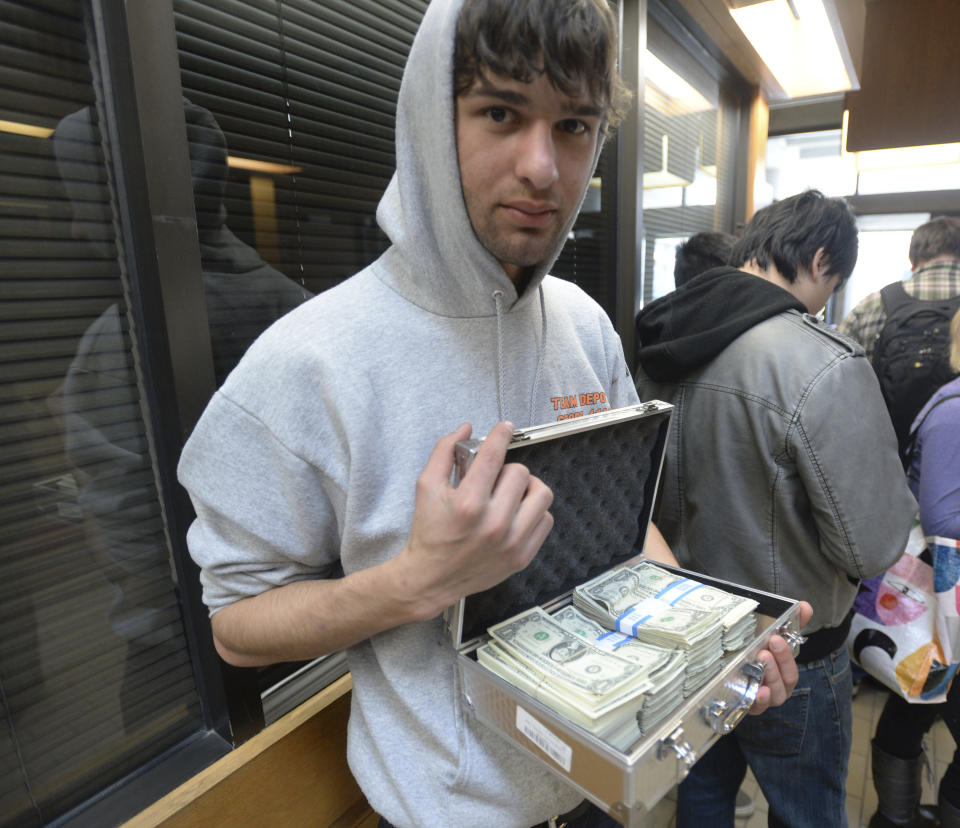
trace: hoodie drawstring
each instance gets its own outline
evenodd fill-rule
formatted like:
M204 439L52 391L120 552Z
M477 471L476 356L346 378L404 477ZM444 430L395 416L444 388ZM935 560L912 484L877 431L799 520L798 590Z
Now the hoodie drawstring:
M504 421L504 390L503 386L504 364L503 331L502 317L503 313L502 307L503 291L498 289L493 292L493 297L496 311L497 331L497 386L498 408L498 421Z
M535 400L536 396L543 372L545 357L547 325L547 318L545 306L545 296L542 284L538 286L541 314L541 337L538 352L536 372L531 392L528 420L529 425L535 425L534 419Z
M503 325L503 291L498 289L492 293L496 312L497 328L497 386L498 418L501 422L504 418L504 348ZM547 320L543 287L539 285L538 290L541 314L541 335L538 349L535 375L531 391L527 421L526 425L534 425L534 415L536 396L542 376L545 358Z

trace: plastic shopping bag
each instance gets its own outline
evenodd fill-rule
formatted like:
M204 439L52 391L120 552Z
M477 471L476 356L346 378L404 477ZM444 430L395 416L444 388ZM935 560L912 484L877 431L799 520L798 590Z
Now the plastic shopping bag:
M952 646L952 662L960 662L960 540L936 536L926 536L926 548L933 562L934 578L934 590L938 601L940 629L941 638Z
M918 522L910 534L905 552L897 563L882 575L863 581L854 604L855 613L848 640L851 656L862 668L894 692L913 703L938 703L943 701L960 664L960 541L936 537L924 538Z

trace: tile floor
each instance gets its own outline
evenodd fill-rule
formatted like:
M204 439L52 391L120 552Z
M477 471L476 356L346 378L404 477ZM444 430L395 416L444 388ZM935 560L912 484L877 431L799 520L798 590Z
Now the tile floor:
M865 679L853 702L853 741L847 783L847 808L849 828L866 828L872 815L876 809L877 800L871 777L870 760L870 741L887 695L886 690ZM954 743L945 725L939 720L927 735L931 761L936 781L941 777L954 752ZM755 810L751 817L737 821L737 828L765 828L767 821L766 803L750 771L743 787L754 798ZM936 786L924 773L924 794L922 802L936 802Z

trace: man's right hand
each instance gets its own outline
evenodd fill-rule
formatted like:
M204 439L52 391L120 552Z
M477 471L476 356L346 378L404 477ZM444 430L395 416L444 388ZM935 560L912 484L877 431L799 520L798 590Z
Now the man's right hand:
M500 422L485 439L463 481L454 489L450 483L456 442L470 437L471 426L465 425L438 441L417 482L416 502L410 535L402 551L382 564L361 569L339 578L298 580L237 601L212 615L215 644L224 659L239 666L257 666L281 660L305 660L349 647L376 634L415 621L433 619L463 596L489 588L527 565L539 549L554 523L548 510L553 500L552 491L520 464L503 464L514 427Z
M438 442L417 482L416 502L410 535L404 549L392 562L397 568L399 590L421 605L418 614L425 618L433 617L464 596L487 589L527 566L540 548L554 524L549 510L554 493L521 464L503 462L514 431L512 423L499 422L483 441L467 473L455 489L450 483L456 442L469 438L472 426L465 424Z

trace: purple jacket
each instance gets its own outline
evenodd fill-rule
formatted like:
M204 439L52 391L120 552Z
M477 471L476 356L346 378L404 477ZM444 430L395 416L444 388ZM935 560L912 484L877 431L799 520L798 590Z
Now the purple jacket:
M917 431L917 439L908 474L908 482L919 503L921 523L925 534L960 539L960 376L944 385L934 394L917 416L912 427Z

